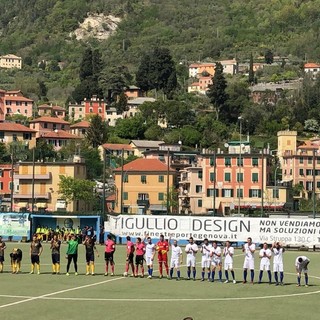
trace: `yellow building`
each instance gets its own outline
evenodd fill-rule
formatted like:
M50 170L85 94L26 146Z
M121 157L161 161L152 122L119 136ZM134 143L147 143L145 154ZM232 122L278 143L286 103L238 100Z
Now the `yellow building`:
M18 141L23 143L30 149L36 146L36 131L25 126L17 123L5 122L0 122L0 142L2 142L6 144L8 144L14 141Z
M90 210L89 204L88 204L83 201L75 201L68 203L62 199L59 190L60 175L68 176L79 179L86 179L86 167L84 162L79 161L79 157L75 157L74 162L47 162L49 163L36 162L34 168L34 212L46 210L50 212L57 211L72 211L76 212ZM13 194L15 210L17 211L22 208L31 211L32 203L32 194L33 162L23 162L19 164L19 173L14 176L14 196Z
M22 58L12 54L7 54L9 55L0 56L0 67L3 68L7 68L9 69L14 68L21 69L22 67Z
M115 212L121 212L133 214L158 214L167 212L167 194L174 185L175 177L176 172L169 167L163 162L157 159L137 159L115 170L114 169L116 190L116 199ZM121 198L122 200L122 207L121 204Z
M278 144L277 155L279 159L281 166L283 163L283 157L286 156L293 155L296 153L297 147L297 131L292 131L286 130L288 131L280 131L277 133L278 139Z

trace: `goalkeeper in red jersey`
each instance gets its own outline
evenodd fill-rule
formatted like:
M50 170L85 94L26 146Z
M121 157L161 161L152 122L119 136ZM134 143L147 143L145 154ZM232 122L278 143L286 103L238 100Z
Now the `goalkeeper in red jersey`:
M159 272L160 274L159 278L162 278L163 276L163 264L164 264L166 271L168 279L169 277L168 257L169 246L168 241L165 240L163 235L160 235L160 239L157 243L156 246L156 250L158 253Z

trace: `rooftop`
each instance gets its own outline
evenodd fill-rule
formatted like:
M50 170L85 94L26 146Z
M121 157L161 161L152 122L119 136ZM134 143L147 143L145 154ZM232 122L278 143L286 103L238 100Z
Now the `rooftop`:
M102 146L104 149L115 150L121 150L132 151L132 147L130 145L126 144L110 144L107 143L102 145Z
M130 145L131 143L133 144L137 147L146 148L159 148L159 145L164 143L164 141L160 141L142 140L131 140Z
M4 99L8 101L18 101L29 102L33 102L33 100L27 98L22 96L17 96L9 95L5 94Z
M148 97L139 97L128 101L128 105L140 105L144 103L145 102L155 102L156 100L156 99Z
M305 65L304 63L304 68L320 68L320 64L314 63L306 63Z
M36 131L25 126L21 124L8 122L0 122L0 131L15 132L26 132L35 133Z
M50 132L44 133L42 137L46 139L79 139L79 137L66 131L62 130L55 130Z
M90 126L90 122L86 121L82 121L77 123L76 123L70 126L71 129L78 128L89 128Z
M148 159L140 158L130 162L123 166L123 169L119 168L118 168L113 171L117 172L121 172L122 170L126 172L166 172L168 168L166 164L161 161L157 159ZM171 173L176 171L171 170Z
M50 117L44 116L42 117L40 117L30 121L30 123L37 123L41 122L54 123L64 124L68 124L70 123L62 119L54 117Z

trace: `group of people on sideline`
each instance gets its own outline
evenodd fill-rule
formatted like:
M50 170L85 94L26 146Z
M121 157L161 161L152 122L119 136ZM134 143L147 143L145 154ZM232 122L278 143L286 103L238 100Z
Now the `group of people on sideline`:
M234 249L229 241L225 242L224 247L219 246L217 241L210 242L206 239L198 246L191 236L184 250L178 245L178 240L165 239L161 234L158 242L154 243L151 238L146 234L144 239L138 237L135 243L131 241L130 235L126 237L126 245L125 270L122 276L145 277L145 264L149 280L153 278L155 257L157 254L159 278L163 278L165 272L168 279L173 279L174 271L176 271L176 280L181 280L181 272L180 268L183 262L183 254L186 254L187 280L196 280L196 257L199 252L201 256L201 281L214 282L217 273L217 281L227 283L237 283L233 266L234 254ZM86 231L79 234L72 233L68 236L66 256L67 262L66 273L68 277L72 261L73 263L75 275L78 275L78 249L80 243L85 247L86 275L95 275L95 256L100 257L96 245L95 234L90 232L90 227ZM271 262L273 258L273 273L275 285L284 285L284 267L283 256L285 249L279 242L275 242L270 247L266 242L258 252L260 260L258 283L262 283L264 270L266 271L268 283L272 284ZM250 237L242 247L244 257L242 282L247 284L248 272L250 273L250 284L255 283L255 260L256 246ZM38 233L33 235L30 245L31 274L40 274L40 259L43 249ZM116 244L111 234L108 234L105 243L104 257L105 261L105 276L115 274L114 254L116 250ZM60 233L54 233L50 239L50 246L52 261L52 274L60 274L60 252L62 240ZM305 286L308 286L308 266L311 260L305 256L298 256L295 261L295 266L297 274L297 286L301 286L301 275L304 274ZM19 273L21 267L22 253L21 249L15 247L10 254L12 273ZM3 273L4 253L7 246L0 235L0 273ZM168 261L170 250L171 254L170 265ZM225 279L221 278L224 269ZM98 243L102 244L100 238Z

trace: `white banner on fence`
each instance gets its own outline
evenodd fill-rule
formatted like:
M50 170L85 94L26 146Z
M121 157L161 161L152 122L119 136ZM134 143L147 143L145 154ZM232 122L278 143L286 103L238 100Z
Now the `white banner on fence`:
M200 240L207 238L210 240L224 241L229 240L235 242L240 242L245 241L248 237L252 238L254 242L259 243L265 242L272 243L276 241L280 241L286 244L311 246L320 244L320 220L308 219L254 218L244 218L232 217L228 218L214 217L176 216L168 216L120 215L118 216L109 216L108 220L105 224L105 229L119 236L144 237L146 232L152 237L158 238L162 233L166 238L170 237L178 239L187 239L192 236L196 240Z

